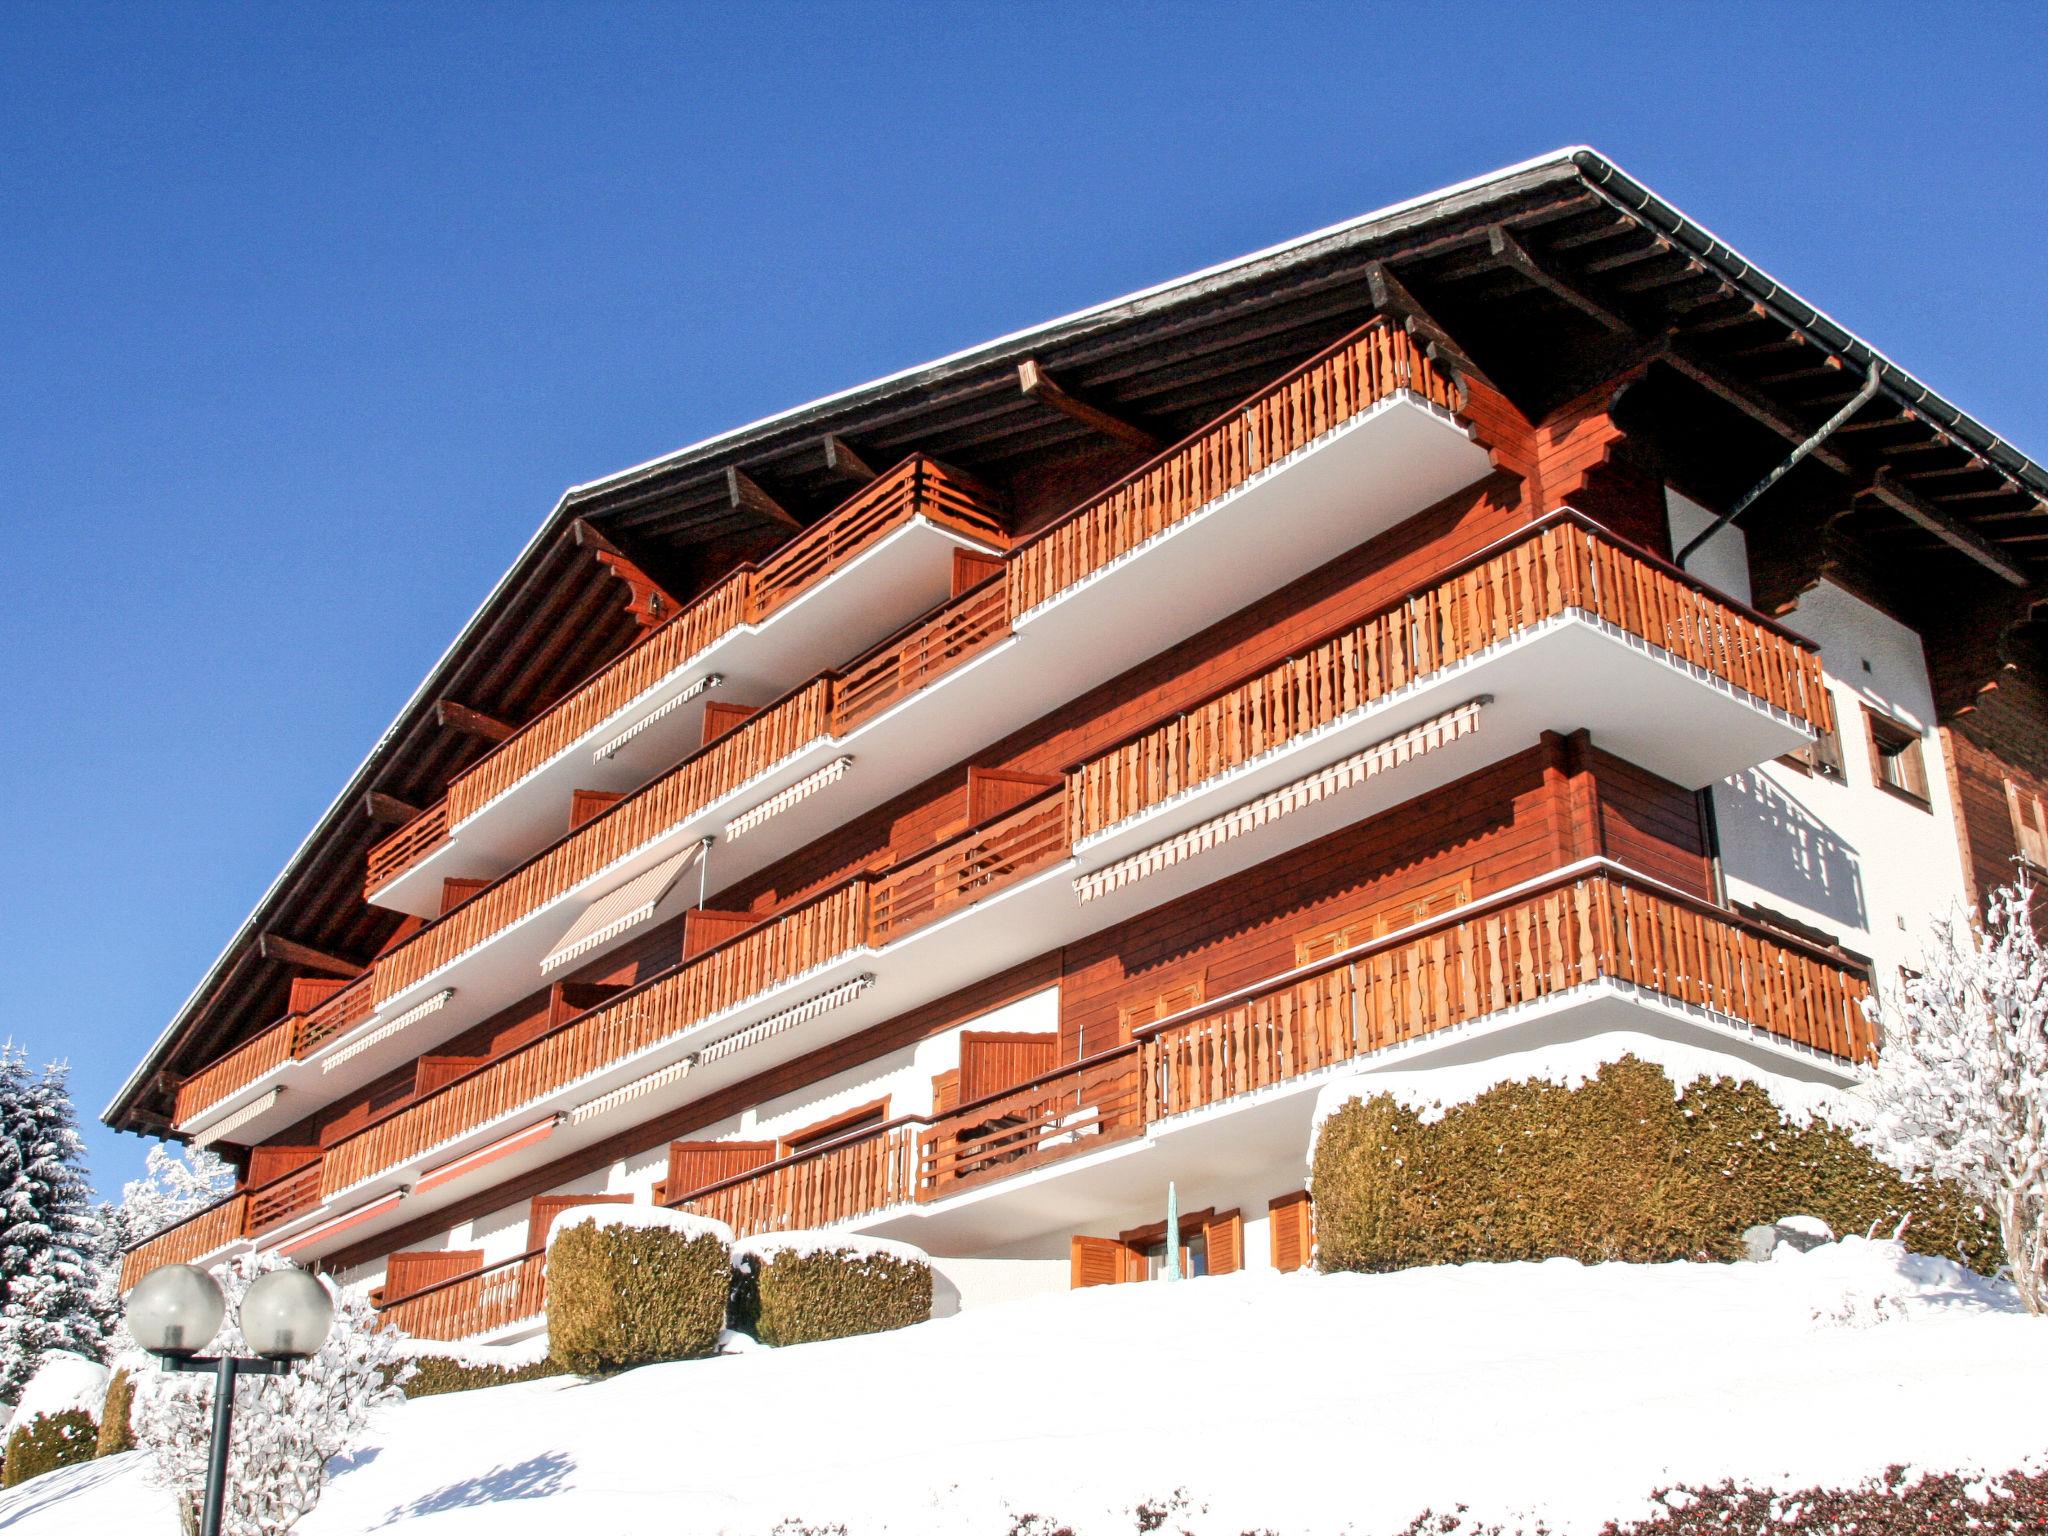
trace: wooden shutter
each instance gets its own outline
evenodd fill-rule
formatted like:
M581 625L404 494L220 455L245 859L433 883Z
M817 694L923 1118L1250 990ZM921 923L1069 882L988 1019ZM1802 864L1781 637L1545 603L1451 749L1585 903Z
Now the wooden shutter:
M1053 1070L1058 1066L1058 1036L1046 1032L962 1031L957 1103L968 1103L995 1095Z
M758 924L761 920L758 915L750 912L694 908L684 914L682 959L688 960Z
M594 1204L631 1204L633 1197L628 1194L570 1194L536 1196L531 1200L527 1248L531 1250L543 1247L556 1217L564 1210L576 1206Z
M478 1271L483 1267L483 1249L399 1252L389 1256L383 1290L386 1297L395 1298L407 1295L431 1285Z
M705 706L702 721L702 734L701 745L707 746L719 737L734 729L758 712L758 707L724 702L708 701Z
M1312 1202L1308 1191L1302 1190L1269 1200L1269 1234L1272 1264L1277 1271L1290 1272L1307 1267L1313 1256Z
M1001 556L957 549L953 554L950 595L955 598L1004 568L1004 562Z
M575 790L571 793L568 830L573 832L624 798L623 792L592 790Z
M858 1106L792 1132L780 1141L780 1156L791 1156L821 1144L886 1122L889 1116L890 1097L885 1098Z
M486 879L475 879L456 877L448 877L443 880L439 911L444 915L493 882Z
M2017 850L2024 860L2038 868L2048 868L2048 811L2041 796L2023 788L2009 777L2004 782Z
M287 1010L290 1014L301 1014L311 1011L328 998L351 983L345 979L321 977L301 977L291 980Z
M958 1067L935 1075L932 1080L933 1088L933 1114L944 1114L956 1109L961 1101L959 1092L960 1072Z
M979 826L995 819L1061 783L1058 777L971 766L967 770L966 808L968 825Z
M1070 1269L1070 1288L1122 1283L1138 1278L1143 1273L1143 1257L1118 1239L1077 1236L1071 1240Z
M252 1148L250 1152L247 1185L252 1188L269 1182L318 1160L321 1150L318 1146L295 1146L267 1145Z
M775 1160L778 1146L774 1141L675 1141L669 1145L666 1190L668 1199L681 1198L722 1180L738 1176Z
M1206 1272L1213 1277L1243 1270L1243 1230L1241 1212L1234 1210L1211 1215L1204 1220L1202 1229L1206 1242Z
M416 1062L414 1091L416 1095L423 1096L443 1086L447 1083L487 1063L491 1058L487 1056L428 1055L420 1057Z
M1327 959L1346 950L1438 916L1470 902L1472 887L1470 868L1421 888L1355 912L1329 927L1312 930L1296 940L1296 964L1304 965Z
M1120 1023L1126 1039L1132 1031L1201 1003L1206 996L1206 971L1179 980L1153 996L1120 1008Z

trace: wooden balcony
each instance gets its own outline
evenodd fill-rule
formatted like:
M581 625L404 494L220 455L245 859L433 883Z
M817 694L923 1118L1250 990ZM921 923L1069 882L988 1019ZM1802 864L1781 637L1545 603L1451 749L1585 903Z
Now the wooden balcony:
M1166 452L1014 550L1007 569L1011 612L1021 617L1375 405L1405 390L1449 412L1457 407L1457 387L1434 368L1403 330L1378 320L1310 360L1188 440Z
M248 1192L238 1190L189 1218L150 1237L124 1253L120 1285L124 1292L151 1270L165 1265L196 1262L209 1258L245 1235Z
M894 867L875 883L870 906L871 943L882 945L1064 859L1069 852L1067 794L1064 786L1042 794L984 827L959 834L925 855Z
M1157 1122L1216 1106L1446 1031L1606 982L1758 1031L1770 1039L1844 1061L1869 1061L1875 1042L1861 1007L1869 979L1842 958L1606 864L1561 873L1550 883L1506 893L1148 1026L1130 1043L935 1116L907 1117L678 1196L669 1205L725 1220L738 1234L837 1226L911 1203L930 1204L1139 1136ZM538 1252L385 1304L384 1316L423 1337L457 1338L542 1314L545 1299Z
M761 624L917 518L999 549L1005 541L998 496L970 477L914 454L762 562L741 566L450 782L446 798L373 848L364 889L377 892L445 842L447 834L652 690L730 633L744 626Z
M1838 956L1608 865L1592 872L1562 875L1545 887L1487 900L1293 973L1283 984L1209 1004L1141 1030L1145 1120L1150 1122L1199 1109L1598 982L1612 982L1755 1029L1775 1040L1852 1063L1873 1059L1876 1040L1861 1005L1869 993L1868 976Z
M1625 543L1577 514L1564 511L1520 533L1364 622L1090 761L1073 776L1070 837L1077 844L1416 682L1570 612L1598 620L1821 730L1831 719L1818 651L1811 643L1718 596L1686 574Z
M367 972L313 1008L291 1014L209 1064L179 1085L175 1108L175 1120L181 1126L231 1098L291 1061L304 1059L325 1042L369 1017L372 1005L371 976Z

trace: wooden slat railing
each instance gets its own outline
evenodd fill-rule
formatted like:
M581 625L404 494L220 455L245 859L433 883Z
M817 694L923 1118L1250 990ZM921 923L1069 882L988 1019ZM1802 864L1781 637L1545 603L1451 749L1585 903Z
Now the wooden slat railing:
M312 1161L249 1192L246 1215L246 1227L249 1234L258 1234L318 1204L323 1196L323 1158L315 1157Z
M916 1130L908 1123L898 1123L859 1137L775 1162L672 1202L675 1207L723 1221L742 1237L764 1232L825 1227L916 1198Z
M953 910L972 903L1065 857L1068 851L1066 793L1063 787L1038 796L985 826L958 835L926 855L897 866L875 881L871 904L871 930L874 944L884 944Z
M1000 577L991 577L940 608L937 612L848 666L839 678L835 690L834 730L840 736L1004 639L1011 633L1008 587Z
M164 1265L190 1263L215 1252L245 1235L248 1192L238 1190L176 1225L155 1234L124 1253L120 1285L124 1293L149 1272Z
M453 1341L542 1315L545 1301L545 1250L528 1253L465 1275L449 1278L413 1293L383 1302L378 1309L382 1319L414 1338Z
M797 536L760 565L754 581L754 617L757 622L820 581L918 514L998 546L1004 542L998 497L969 477L916 454L859 492L829 516Z
M1861 1006L1869 979L1845 960L1610 866L1506 899L1486 901L1294 974L1280 985L1201 1007L1142 1031L1145 1119L1150 1121L1198 1108L1603 979L1621 982L1755 1026L1780 1039L1847 1060L1870 1060L1875 1040Z
M450 803L445 798L424 811L373 846L368 855L364 888L366 894L375 892L418 862L446 841L450 818Z
M1615 625L1819 727L1830 718L1818 653L1809 643L1715 595L1649 554L1624 543L1576 513L1566 510L1512 535L1363 622L1096 758L1076 770L1070 800L1072 841L1080 841L1393 691L1568 611L1583 612Z
M670 772L596 816L426 927L376 962L376 995L380 1001L390 998L678 824L827 732L831 713L831 680L823 677L794 692L692 755Z
M326 1149L324 1190L328 1195L403 1164L459 1135L510 1114L776 984L824 964L866 942L868 882L864 878L846 884L713 949L694 960L454 1080Z
M1456 388L1416 348L1405 332L1377 319L1222 416L1192 438L1166 452L1019 547L1008 565L1012 613L1021 616L1320 436L1399 391L1408 390L1447 410L1456 408Z
M174 1112L176 1122L180 1125L292 1059L299 1019L298 1015L288 1015L194 1073L178 1087Z
M366 972L303 1016L295 1041L293 1055L303 1059L318 1049L327 1041L369 1018L374 1009L374 988L372 972Z
M936 1201L993 1179L1006 1177L1140 1133L1143 1125L1139 1056L1135 1047L1124 1047L1079 1065L1037 1078L996 1098L968 1105L935 1120L919 1141L919 1200Z

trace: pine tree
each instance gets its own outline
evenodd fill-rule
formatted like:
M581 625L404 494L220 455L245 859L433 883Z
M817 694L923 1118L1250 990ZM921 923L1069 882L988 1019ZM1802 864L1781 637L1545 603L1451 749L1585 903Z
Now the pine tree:
M24 1054L10 1043L0 1047L0 1401L14 1403L46 1350L65 1350L97 1359L107 1332L102 1274L103 1236L91 1206L83 1150L68 1089L68 1069L60 1064L46 1067L39 1079L30 1077Z

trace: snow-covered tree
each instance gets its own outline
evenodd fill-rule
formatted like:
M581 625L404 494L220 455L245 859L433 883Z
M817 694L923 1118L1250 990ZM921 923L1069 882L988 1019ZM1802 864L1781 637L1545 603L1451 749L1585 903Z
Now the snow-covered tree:
M401 1400L403 1383L417 1368L401 1353L402 1335L380 1322L365 1297L328 1285L336 1303L333 1328L319 1353L279 1376L246 1377L237 1384L222 1529L225 1536L280 1536L316 1505L329 1460L358 1444L375 1409ZM171 1492L188 1527L204 1491L214 1383L210 1375L149 1372L141 1376L132 1417L138 1444L152 1454L154 1481ZM228 1301L227 1322L211 1350L241 1353L246 1349L235 1323L242 1298L255 1278L287 1263L273 1255L244 1256L212 1268Z
M2016 883L1991 893L1982 923L1957 917L1937 925L1920 974L1903 982L1896 1006L1883 1015L1883 1042L1868 1093L1873 1117L1863 1136L1876 1152L1906 1170L1956 1181L1996 1214L2014 1285L2030 1313L2048 1313L2048 958L2029 918L2034 889L2024 873Z
M207 1149L158 1143L148 1151L143 1178L124 1183L120 1204L109 1207L106 1221L110 1238L121 1252L211 1206L233 1188L233 1168Z
M0 1294L0 1401L14 1402L46 1350L64 1350L97 1358L107 1330L102 1281L103 1237L94 1213L64 1065L51 1065L32 1078L22 1052L10 1043L0 1047Z

